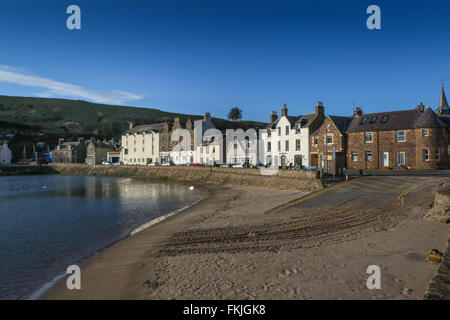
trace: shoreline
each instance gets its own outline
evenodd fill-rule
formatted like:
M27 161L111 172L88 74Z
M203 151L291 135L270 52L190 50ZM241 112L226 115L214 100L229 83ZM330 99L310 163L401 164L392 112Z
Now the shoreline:
M78 261L74 261L73 264L81 264L112 246L149 228L169 218L177 215L209 197L209 193L203 188L197 184L192 185L197 189L196 192L200 192L201 198L188 205L162 215L151 220L136 227L128 234L121 238L116 240L109 244L82 258ZM60 273L62 274L55 275L53 279L46 281L38 287L33 290L28 294L18 299L20 300L40 300L45 298L46 294L52 290L57 285L65 281L68 275L65 273ZM162 181L144 177L131 177L129 178L145 179L153 183L173 183L185 186L190 185L181 181Z

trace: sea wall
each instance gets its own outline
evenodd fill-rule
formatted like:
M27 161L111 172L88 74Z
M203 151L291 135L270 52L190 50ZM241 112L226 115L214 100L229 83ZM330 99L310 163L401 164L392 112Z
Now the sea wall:
M13 165L11 166L7 165L3 165L1 166L0 167L0 176L29 175L50 174L52 173L53 169L52 167L46 166L21 165Z
M136 166L122 165L118 166L108 165L102 165L90 166L82 164L52 164L51 166L57 173L71 175L117 176L131 176L147 177L162 180L171 180L226 185L239 185L292 190L311 191L323 188L321 181L316 178L315 172L307 171L280 170L274 175L262 175L259 169L229 168L203 167L166 167Z

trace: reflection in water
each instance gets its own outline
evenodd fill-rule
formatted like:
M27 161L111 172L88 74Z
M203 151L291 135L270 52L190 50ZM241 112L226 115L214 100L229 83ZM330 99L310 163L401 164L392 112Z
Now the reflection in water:
M20 177L0 177L0 298L13 299L22 297L46 281L63 272L67 266L127 235L136 227L154 218L185 206L199 199L199 194L179 185L156 183L150 183L139 179L67 176L25 176Z

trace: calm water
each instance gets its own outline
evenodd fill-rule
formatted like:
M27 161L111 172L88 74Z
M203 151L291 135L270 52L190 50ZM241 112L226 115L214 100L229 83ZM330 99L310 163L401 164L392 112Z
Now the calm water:
M185 206L199 199L201 194L180 185L153 183L135 179L125 178L62 176L16 176L14 177L0 177L0 299L15 299L22 298L56 276L63 273L68 266L127 235L138 226L154 218Z

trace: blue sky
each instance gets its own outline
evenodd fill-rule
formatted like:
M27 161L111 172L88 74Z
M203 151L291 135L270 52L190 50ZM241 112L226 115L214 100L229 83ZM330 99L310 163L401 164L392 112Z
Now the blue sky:
M286 103L290 114L311 113L317 100L324 101L326 114L351 115L353 100L367 112L414 108L421 101L435 108L438 102L442 76L450 84L450 2L445 0L424 1L373 1L356 0L334 1L249 1L245 0L173 1L113 1L85 0L29 1L16 0L0 2L0 94L9 95L58 97L144 107L152 107L167 111L200 114L210 110L213 116L225 117L232 106L243 108L244 119L268 121L271 110L280 111L282 103ZM66 29L66 8L72 4L80 5L82 30ZM366 8L374 3L381 8L381 30L368 30L366 26Z

